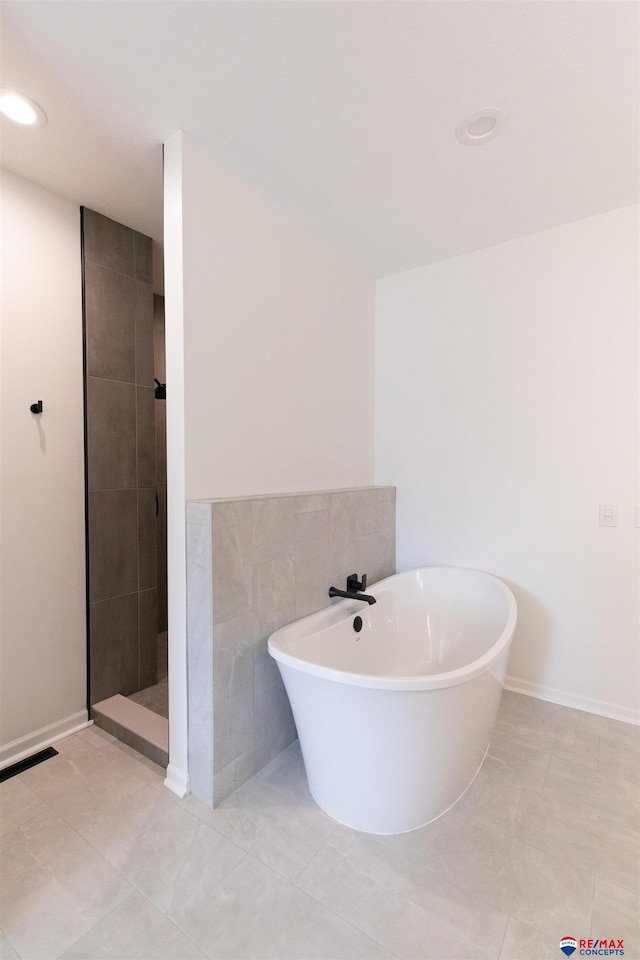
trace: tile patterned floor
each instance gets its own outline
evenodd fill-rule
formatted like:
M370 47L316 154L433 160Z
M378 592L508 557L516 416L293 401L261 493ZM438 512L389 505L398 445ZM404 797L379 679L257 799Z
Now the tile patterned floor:
M180 800L163 787L163 771L93 727L56 744L60 755L1 785L0 955L4 960L62 958L70 960L176 960L252 958L345 960L351 958L563 960L558 941L564 936L624 939L626 960L640 958L639 907L638 728L506 692L489 756L470 790L451 812L423 829L396 837L372 837L345 828L325 816L310 799L297 743L213 811L190 797Z

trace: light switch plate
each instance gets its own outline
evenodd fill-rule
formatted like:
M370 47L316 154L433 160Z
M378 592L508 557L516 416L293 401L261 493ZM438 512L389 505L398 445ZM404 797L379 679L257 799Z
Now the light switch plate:
M616 527L617 525L617 505L611 505L599 504L599 526Z

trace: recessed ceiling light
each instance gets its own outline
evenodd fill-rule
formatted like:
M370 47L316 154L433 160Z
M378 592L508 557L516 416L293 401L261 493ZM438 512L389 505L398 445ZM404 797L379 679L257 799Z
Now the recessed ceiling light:
M19 92L7 89L0 89L0 115L18 124L34 128L46 126L47 121L46 114L37 103Z
M456 128L456 138L465 145L480 145L494 139L506 128L508 121L506 113L500 108L489 107L474 111L462 120Z

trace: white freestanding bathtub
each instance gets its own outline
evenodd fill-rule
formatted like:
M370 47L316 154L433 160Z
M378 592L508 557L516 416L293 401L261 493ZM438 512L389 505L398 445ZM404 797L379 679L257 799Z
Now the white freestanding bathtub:
M481 571L435 566L399 574L378 582L366 591L377 599L375 605L347 598L273 633L268 642L269 651L278 663L294 715L311 793L320 807L337 821L364 832L387 834L411 831L442 815L462 796L480 768L487 751L500 700L517 610L513 595L502 581ZM356 616L363 620L360 633L353 627Z

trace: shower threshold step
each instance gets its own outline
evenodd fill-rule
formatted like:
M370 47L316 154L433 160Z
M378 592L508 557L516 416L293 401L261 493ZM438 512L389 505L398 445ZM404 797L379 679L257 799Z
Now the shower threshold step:
M120 694L118 694L92 705L94 724L166 769L168 762L168 720L154 713L150 710Z

